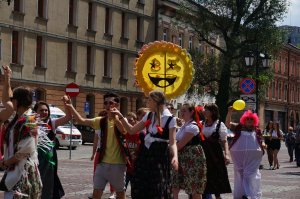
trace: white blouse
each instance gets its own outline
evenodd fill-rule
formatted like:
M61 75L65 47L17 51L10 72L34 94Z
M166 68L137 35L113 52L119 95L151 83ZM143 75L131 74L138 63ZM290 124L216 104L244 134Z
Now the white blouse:
M176 135L176 139L177 141L181 141L186 134L193 134L195 137L198 133L199 135L199 129L196 123L194 122L196 121L192 121L188 122L184 123L184 124L178 131Z
M215 131L218 123L218 120L217 120L211 125L213 126L205 126L205 124L204 122L203 129L203 133L206 138L210 137ZM220 140L224 141L225 140L227 139L227 128L223 122L221 122L219 130Z
M148 131L152 134L157 134L157 128L156 126L158 125L157 120L154 124L153 121L155 120L154 115L155 117L155 113L153 111L150 120L152 121L148 127ZM162 128L166 126L165 125L170 116L172 116L172 115L168 109L164 109L162 113L161 114L161 126ZM176 126L176 121L174 117L173 117L170 122L169 125L169 129L171 128L175 128ZM146 113L142 120L145 123L147 121L149 112L147 113Z

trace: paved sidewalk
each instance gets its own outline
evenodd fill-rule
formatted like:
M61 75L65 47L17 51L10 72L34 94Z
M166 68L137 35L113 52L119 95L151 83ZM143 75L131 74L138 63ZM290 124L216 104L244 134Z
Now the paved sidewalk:
M261 170L262 174L262 185L263 199L299 199L300 193L300 168L297 168L295 162L290 163L288 162L289 158L288 157L286 148L282 142L282 148L280 152L279 151L280 168L279 170L271 170L265 169ZM59 175L66 193L65 199L86 199L92 192L92 181L93 165L91 161L87 158L83 158L77 159L73 158L76 160L66 160L68 159L59 160ZM231 163L228 167L229 177L233 189L233 166ZM102 198L108 198L109 194L109 186L107 186ZM223 199L227 199L232 198L232 194L225 194L221 196ZM268 166L266 154L263 158L263 163L265 167L269 167ZM181 199L188 199L187 195L182 192L181 191L180 196ZM131 198L130 195L130 187L127 191L127 198ZM3 193L0 193L0 198L3 198ZM1 177L3 173L0 173Z

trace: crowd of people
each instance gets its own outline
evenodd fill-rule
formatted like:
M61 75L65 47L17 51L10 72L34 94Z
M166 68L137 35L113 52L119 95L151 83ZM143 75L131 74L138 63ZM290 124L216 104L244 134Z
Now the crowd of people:
M135 199L179 199L179 191L184 190L192 199L213 198L219 199L223 194L232 192L228 177L227 166L231 160L234 166L234 178L233 199L249 198L253 199L261 198L261 176L259 168L265 148L267 152L270 169L280 169L278 154L281 147L281 140L285 139L291 163L295 160L300 167L300 127L296 127L296 134L291 126L285 135L280 129L279 123L270 121L262 132L259 128L259 119L257 115L249 110L244 112L238 123L231 122L231 117L234 109L229 106L225 124L220 120L218 106L213 103L199 106L186 102L181 106L178 117L175 116L174 107L167 103L167 99L162 91L155 90L150 92L147 101L147 107L139 109L136 113L130 112L125 116L119 110L119 96L111 92L104 94L104 109L96 118L86 118L80 115L73 106L68 96L63 96L62 101L65 107L66 116L56 119L51 119L49 105L45 102L39 101L32 109L32 91L25 87L17 87L12 91L10 87L10 79L12 72L8 66L3 66L4 74L2 101L4 108L0 113L1 132L0 141L2 159L0 163L0 167L5 173L0 183L0 190L5 191L4 199L17 199L21 198L38 199L58 199L63 197L65 193L57 173L57 155L54 143L56 127L68 122L73 116L77 124L89 126L95 129L94 142L91 159L94 163L93 186L92 199L100 199L108 182L118 199L125 199L127 186L131 183L131 197ZM227 128L236 134L231 143L227 143ZM46 140L41 140L42 132L46 132Z

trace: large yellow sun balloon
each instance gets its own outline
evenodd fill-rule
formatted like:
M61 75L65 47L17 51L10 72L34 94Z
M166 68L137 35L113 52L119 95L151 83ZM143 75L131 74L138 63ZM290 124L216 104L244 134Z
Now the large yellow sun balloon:
M137 82L147 97L150 91L155 90L162 90L165 94L168 99L174 98L183 94L187 90L190 85L194 72L193 65L190 54L184 49L177 45L173 43L162 41L155 41L155 42L144 45L139 53L139 57L136 59L135 68L135 74Z

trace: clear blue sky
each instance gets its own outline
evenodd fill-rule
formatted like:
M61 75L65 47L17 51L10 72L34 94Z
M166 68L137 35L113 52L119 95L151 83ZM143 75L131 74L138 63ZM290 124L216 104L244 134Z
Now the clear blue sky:
M300 0L289 0L290 2L290 6L288 10L288 12L283 22L280 22L279 25L284 25L299 26L300 28Z

